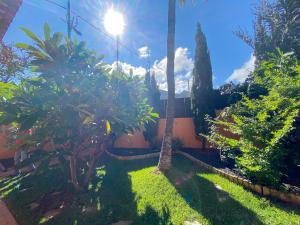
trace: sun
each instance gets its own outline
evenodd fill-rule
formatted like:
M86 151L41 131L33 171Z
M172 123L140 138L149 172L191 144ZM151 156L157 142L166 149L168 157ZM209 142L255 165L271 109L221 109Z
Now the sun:
M106 13L104 19L104 26L107 32L114 36L118 36L122 34L124 30L125 24L124 18L122 14L112 9L109 9Z

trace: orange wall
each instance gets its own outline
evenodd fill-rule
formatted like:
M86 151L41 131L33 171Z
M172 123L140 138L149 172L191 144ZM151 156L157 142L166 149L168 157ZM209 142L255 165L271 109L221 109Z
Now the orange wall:
M194 130L193 118L175 118L174 121L173 133L174 137L178 137L183 141L184 147L189 148L201 148L202 146L200 141L196 139L196 136ZM142 131L137 131L133 134L125 134L118 138L115 143L115 148L149 148L149 144L144 138ZM10 151L5 148L6 140L5 136L5 132L1 132L1 128L0 129L0 159L8 158L12 158L14 156L14 152ZM159 119L158 139L162 139L164 134L166 119ZM2 131L4 131L3 127Z
M176 118L174 119L173 128L173 136L179 138L182 142L183 140L183 147L190 148L201 148L202 146L200 141L196 139L196 135L195 135L193 119L191 118ZM166 119L160 119L159 123L158 138L162 140L164 133L165 129Z
M196 139L196 134L195 136L193 120L192 118L175 118L174 121L173 133L174 137L178 137L179 138L183 141L184 147L191 148L201 148L201 144L199 140ZM120 137L116 140L115 147L120 148L147 148L149 147L149 143L144 139L142 131L138 131L133 134L125 134ZM162 139L164 134L166 119L160 119L159 122L158 137L156 138L161 139Z
M125 134L118 138L115 143L114 146L114 147L119 148L147 148L149 147L149 143L144 139L143 132L141 131L137 131L132 134Z

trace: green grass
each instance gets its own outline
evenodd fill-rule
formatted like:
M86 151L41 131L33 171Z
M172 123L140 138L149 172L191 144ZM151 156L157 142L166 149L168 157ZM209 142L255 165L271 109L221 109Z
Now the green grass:
M8 180L0 180L0 191L9 207L15 215L20 225L32 225L41 223L47 225L107 225L120 220L132 220L134 225L161 225L168 224L181 225L186 220L196 220L203 224L241 225L252 224L288 224L295 225L300 224L300 216L299 209L273 202L252 193L218 175L210 173L198 167L188 160L182 157L175 157L172 169L167 176L153 173L158 159L152 159L132 161L116 161L105 157L99 166L88 191L81 192L74 195L70 205L63 210L60 214L49 220L43 218L43 209L30 210L29 204L40 199L47 193L54 192L71 192L70 187L63 181L66 175L62 174L58 171L52 171L45 176L36 176L18 177Z

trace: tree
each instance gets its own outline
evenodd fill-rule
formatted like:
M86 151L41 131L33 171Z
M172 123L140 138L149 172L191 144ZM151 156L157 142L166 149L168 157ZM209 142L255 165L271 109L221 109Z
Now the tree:
M262 61L261 64L253 75L253 82L266 88L267 94L251 99L245 95L242 96L242 100L227 108L222 119L219 119L211 121L213 125L209 139L213 143L222 151L226 153L231 153L235 156L237 165L241 172L251 179L263 184L276 185L287 175L292 168L295 172L300 161L299 144L300 88L300 64L296 57L290 53L283 54L280 50L277 54L267 61ZM232 133L235 136L227 136L222 130Z
M278 0L272 1L263 0L255 9L256 20L254 24L255 33L254 38L252 38L244 32L240 31L236 32L239 37L254 48L254 52L257 59L257 64L261 61L268 60L270 52L276 53L276 48L281 49L284 53L294 51L298 59L300 58L300 17L299 10L300 4L299 0Z
M151 78L151 89L153 101L153 106L156 112L159 112L160 108L160 95L161 95L159 87L157 84L156 77L155 79L155 74L153 71Z
M5 43L0 43L0 81L5 83L12 82L14 79L15 81L18 79L24 74L24 69L25 69L29 59L26 55L22 55L20 49L15 48L9 45L3 44Z
M150 76L150 72L146 72L144 83L147 89L146 94L147 99L150 106L153 107L154 112L158 113L160 108L160 92L155 78L155 74L152 74L152 76ZM145 129L143 133L145 140L149 142L151 146L154 146L155 140L156 135L157 137L158 123L158 119L153 120L155 121L148 121L144 126Z
M23 28L24 32L34 41L34 45L17 44L22 48L32 57L30 67L33 76L23 79L13 88L7 87L7 84L0 83L0 85L10 89L12 94L0 102L0 123L14 126L17 133L15 133L19 141L11 146L17 149L28 150L35 149L32 160L39 158L40 168L47 168L52 158L56 158L60 161L59 165L65 164L67 158L70 171L70 179L75 188L79 190L80 184L87 185L98 161L102 154L111 146L111 130L117 136L125 132L129 132L141 128L146 121L153 119L154 115L144 96L144 87L141 79L136 76L132 77L126 74L118 72L109 73L100 57L93 51L87 49L84 42L71 41L67 38L63 40L62 33L51 34L49 26L46 24L44 28L44 39L41 39L27 29ZM22 132L31 129L31 133Z
M166 126L161 148L160 156L158 166L159 171L166 171L171 167L172 151L172 145L173 127L175 104L175 90L174 69L175 47L175 36L176 14L176 0L168 0L168 20L167 55L167 75L168 95L166 115Z
M174 69L175 47L175 37L176 15L176 0L168 0L168 20L167 55L167 75L168 95L166 115L166 126L162 144L159 161L158 166L159 171L166 171L171 167L172 153L172 144L173 128L173 124L175 112L174 113L175 107L175 90ZM183 5L185 4L185 0L179 0L180 4Z
M212 80L212 71L209 51L207 46L206 37L202 31L199 23L197 24L196 43L196 50L194 63L193 76L193 81L191 97L191 104L193 116L195 127L195 132L197 135L204 134L208 134L208 123L205 118L208 114L211 117L215 117L214 97L213 85ZM202 139L203 148L206 148L206 138L202 136L201 141Z

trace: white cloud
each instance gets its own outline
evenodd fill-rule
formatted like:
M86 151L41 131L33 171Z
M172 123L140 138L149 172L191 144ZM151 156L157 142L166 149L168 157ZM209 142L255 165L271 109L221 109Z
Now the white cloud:
M127 74L131 73L130 72L131 69L133 73L133 75L140 76L144 76L146 72L146 70L145 68L140 66L138 67L136 67L132 65L125 62L118 62L119 69L125 73ZM116 61L110 66L112 70L117 70L117 63Z
M256 57L252 54L250 58L247 62L245 62L241 68L235 69L231 75L227 78L226 82L232 82L230 81L237 82L244 82L249 75L254 71L255 67L255 63Z
M192 58L190 58L188 49L180 47L176 49L175 54L175 87L176 93L180 93L185 90L188 90L188 80L190 80L190 86L191 84L191 76L193 68L193 62ZM167 57L166 57L161 60L156 60L153 65L151 70L155 73L158 84L162 90L167 90L166 67L167 69Z
M176 49L175 54L175 73L186 72L192 71L194 64L193 65L193 61L190 57L189 59L189 53L188 48L184 48L180 47Z
M193 61L189 54L188 48L178 47L175 52L175 87L176 93L180 93L185 90L188 90L188 81L191 87L192 83L192 79ZM155 73L155 76L160 89L167 90L167 80L166 75L167 61L167 57L160 60L156 60L152 66L151 71ZM144 67L140 66L137 67L132 65L125 62L119 62L119 69L128 74L129 74L131 69L133 71L133 75L142 76L146 75L146 70ZM111 65L107 66L113 70L117 70L117 62L115 61Z
M140 58L149 58L150 56L150 50L148 46L143 46L145 47L142 47L138 49L138 53Z

